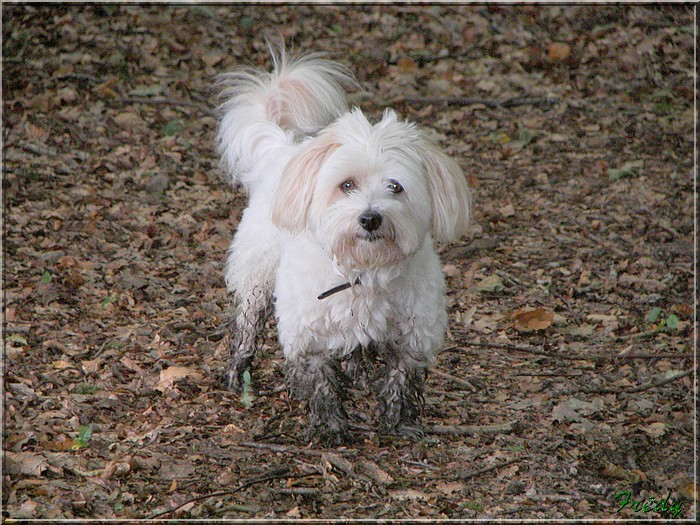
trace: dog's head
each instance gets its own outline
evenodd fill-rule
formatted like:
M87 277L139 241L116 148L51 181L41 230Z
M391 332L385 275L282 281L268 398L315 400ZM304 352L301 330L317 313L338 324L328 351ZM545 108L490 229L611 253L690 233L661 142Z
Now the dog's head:
M386 111L382 120L374 126L370 124L359 109L344 115L309 142L287 165L276 193L272 207L273 220L278 227L294 233L309 231L334 259L343 267L354 269L374 269L395 264L418 249L430 233L438 241L448 241L459 237L465 230L470 216L470 196L467 184L459 166L427 140L412 124L399 121L393 111Z

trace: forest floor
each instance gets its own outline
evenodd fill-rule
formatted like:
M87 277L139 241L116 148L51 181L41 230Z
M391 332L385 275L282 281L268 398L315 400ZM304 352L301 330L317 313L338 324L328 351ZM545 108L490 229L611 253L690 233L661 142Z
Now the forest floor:
M694 303L694 15L690 5L472 6L242 6L3 5L4 401L3 518L202 518L535 519L692 518L696 513ZM354 70L363 89L351 99L374 119L388 106L427 129L461 165L474 191L474 223L462 241L439 248L447 277L450 322L446 345L427 381L423 440L411 441L376 434L370 417L376 400L358 393L351 409L356 443L329 449L306 442L304 408L285 395L282 356L271 324L257 362L251 403L222 387L228 339L222 328L229 307L222 266L246 196L221 178L215 151L216 76L241 64L270 65L264 35L292 42L295 50L324 51ZM653 498L667 505L631 506Z

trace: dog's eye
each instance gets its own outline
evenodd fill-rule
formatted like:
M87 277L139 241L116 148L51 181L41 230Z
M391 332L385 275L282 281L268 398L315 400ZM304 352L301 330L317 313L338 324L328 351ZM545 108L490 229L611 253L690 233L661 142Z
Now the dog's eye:
M401 184L396 181L392 180L391 180L388 185L388 189L394 194L398 194L404 191L404 189Z
M343 192L348 193L352 191L356 188L355 182L351 179L349 179L340 184L340 188Z

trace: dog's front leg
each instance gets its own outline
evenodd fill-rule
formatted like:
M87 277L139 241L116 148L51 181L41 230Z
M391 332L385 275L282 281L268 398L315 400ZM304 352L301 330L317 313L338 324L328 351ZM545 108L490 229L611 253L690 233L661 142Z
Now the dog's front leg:
M347 439L348 417L342 402L344 398L342 381L344 377L339 361L317 354L297 354L292 357L287 357L286 365L287 369L287 382L292 394L295 398L308 401L310 428L309 434L311 438L324 444L334 445L342 443Z
M400 350L395 348L388 348L384 356L385 364L383 381L379 393L381 408L379 420L379 429L381 433L396 434L418 439L423 433L419 423L419 418L423 403L423 390L427 369L414 359L402 354Z

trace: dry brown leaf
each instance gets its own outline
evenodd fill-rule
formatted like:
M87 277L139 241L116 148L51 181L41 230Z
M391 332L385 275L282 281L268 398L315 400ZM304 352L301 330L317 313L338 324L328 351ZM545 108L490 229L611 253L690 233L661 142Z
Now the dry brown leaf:
M397 64L398 69L401 74L410 74L416 71L418 68L417 64L409 57L402 57L398 59Z
M45 442L42 446L47 450L57 452L61 452L65 451L72 450L75 445L75 441L67 436L58 437L54 440Z
M601 476L617 479L625 480L635 483L648 479L647 477L641 470L628 470L613 464L607 464L601 471Z
M667 425L662 422L655 422L646 426L638 427L649 436L653 438L658 438L665 434L667 429Z
M69 368L75 368L77 367L73 364L64 360L57 360L52 362L52 366L54 369L61 370Z
M104 479L109 479L119 477L123 477L131 471L131 466L129 462L124 459L119 459L117 460L113 460L108 463L107 464L101 476Z
M502 207L498 210L501 215L505 217L510 217L514 215L515 215L515 209L512 203L508 203Z
M571 408L565 403L558 403L553 409L551 415L553 421L560 422L571 422L578 421L582 418L576 411Z
M115 116L114 120L121 126L128 129L136 127L139 127L145 123L138 114L131 112L124 112Z
M565 43L559 43L555 42L548 45L547 48L548 58L553 61L561 61L566 59L571 54L571 49L569 45Z
M154 388L159 391L163 392L172 387L173 384L180 379L187 377L192 378L195 382L200 380L202 378L202 374L190 367L173 366L161 371L159 382Z
M377 483L381 485L390 485L394 480L390 475L384 471L374 462L367 460L362 460L357 462L355 469L357 473L364 475Z
M444 494L449 495L454 493L461 492L465 487L464 483L456 482L443 482L436 485L436 489Z
M7 462L5 467L9 473L17 473L32 476L40 476L49 466L47 459L41 454L30 452L17 452L5 451L5 457Z
M541 307L533 310L531 309L522 309L515 312L510 316L514 322L514 328L519 331L524 332L530 332L539 330L543 330L551 326L554 320L554 313L549 311Z
M391 497L400 501L427 500L429 499L429 495L427 493L414 489L401 489L397 490L392 490L388 492Z
M443 267L443 273L448 277L452 278L457 277L460 275L460 271L458 267L456 265L450 264L445 264Z

